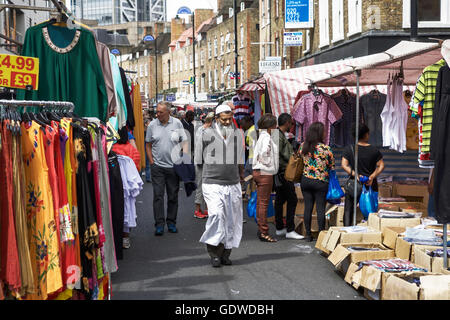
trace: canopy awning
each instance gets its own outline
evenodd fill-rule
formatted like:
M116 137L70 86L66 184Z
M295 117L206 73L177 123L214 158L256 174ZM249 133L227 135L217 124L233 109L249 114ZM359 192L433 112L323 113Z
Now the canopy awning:
M243 84L238 90L239 91L243 91L250 92L259 91L263 92L265 89L266 84L265 83L265 79L262 77L255 80L249 81L248 82Z
M392 48L384 52L357 58L339 60L332 62L268 73L264 75L267 85L273 112L277 117L282 113L290 113L297 95L299 91L308 89L308 85L315 84L322 88L325 93L332 94L345 87L352 92L356 93L356 78L354 74L354 70L368 70L360 80L360 91L362 95L374 89L386 93L386 83L390 71L398 71L402 62L405 75L405 85L409 85L408 89L412 90L424 68L436 62L441 58L440 47L439 43L430 43L403 41Z

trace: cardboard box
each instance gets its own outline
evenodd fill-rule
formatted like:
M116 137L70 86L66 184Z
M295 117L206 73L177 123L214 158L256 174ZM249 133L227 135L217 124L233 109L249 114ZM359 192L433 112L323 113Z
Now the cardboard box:
M421 267L426 268L430 272L437 273L441 273L445 270L444 267L444 257L433 257L429 256L426 252L427 250L432 251L438 249L443 249L443 247L433 246L414 246L413 251L414 249L414 259L413 263Z
M387 247L395 250L396 245L397 241L397 238L406 231L406 228L400 227L386 227L383 232L383 244Z
M424 185L414 185L398 184L394 184L394 196L399 196L405 198L409 202L420 202L424 203L427 208L429 199L428 186Z
M399 207L400 211L404 212L413 213L422 213L422 217L424 217L428 216L428 209L423 202L405 202L401 203L391 203Z
M304 222L303 215L296 215L294 219L295 229L295 231L301 235L306 236L306 230ZM316 214L312 216L311 227L311 233L313 237L313 238L317 239L319 234L319 228ZM327 224L326 226L325 225L326 229L328 228Z
M403 274L387 274L382 297L383 300L450 300L450 275L428 274L430 273L413 272L415 273ZM415 278L420 280L420 286L409 281Z
M383 184L379 184L379 188L378 194L380 198L391 198L393 195L393 184L391 183L381 183Z
M368 226L381 231L383 232L384 228L389 227L414 227L421 224L421 219L419 218L380 218L377 213L373 213L369 214L368 222Z
M332 252L334 251L338 244L364 243L382 243L382 234L380 231L370 228L369 228L367 232L361 232L349 233L342 230L342 227L330 227L329 231L325 237L324 237L321 246Z
M346 274L351 265L363 261L370 260L374 260L389 259L394 257L395 255L393 250L387 248L380 243L357 243L353 244L342 244L338 245L334 251L330 255L328 259L335 267L339 269L340 265L343 264L342 271ZM363 250L359 251L350 251L348 247L359 247L371 249L372 248L376 248L381 249L378 251ZM344 263L345 259L347 261Z
M379 210L384 209L382 210L393 211L400 211L400 210L399 206L397 206L391 203L379 203Z
M415 254L416 248L441 248L443 247L438 247L423 245L416 244L405 241L402 237L398 237L396 242L395 253L397 258L408 260L412 262L418 264L414 261L416 261ZM421 265L421 267L427 268L425 267L429 264L425 265Z
M323 230L325 231L321 231L318 236L315 247L316 248L326 255L328 255L332 252L323 247L322 244L323 240L326 236L328 232L327 230Z

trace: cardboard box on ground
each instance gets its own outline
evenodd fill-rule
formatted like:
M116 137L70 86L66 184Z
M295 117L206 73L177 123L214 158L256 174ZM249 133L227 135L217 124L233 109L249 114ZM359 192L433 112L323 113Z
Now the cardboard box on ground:
M395 254L393 250L385 247L380 243L348 243L338 245L328 258L328 259L337 269L341 271L346 275L348 271L351 264L356 264L363 261L372 260L377 260L394 258ZM351 247L366 248L368 249L366 250L351 251ZM380 249L375 252L369 249Z
M386 227L414 227L421 224L421 219L419 218L380 218L377 213L372 213L370 214L369 215L368 222L368 226L381 231L383 232Z

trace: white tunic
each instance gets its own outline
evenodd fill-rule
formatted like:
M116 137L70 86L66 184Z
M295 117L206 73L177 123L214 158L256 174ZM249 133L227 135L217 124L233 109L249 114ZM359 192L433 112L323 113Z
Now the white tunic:
M226 249L238 248L242 237L243 221L242 192L241 184L227 185L207 184L203 183L202 186L203 195L208 208L208 219L206 223L206 229L201 238L200 242L214 246L218 246L222 242Z

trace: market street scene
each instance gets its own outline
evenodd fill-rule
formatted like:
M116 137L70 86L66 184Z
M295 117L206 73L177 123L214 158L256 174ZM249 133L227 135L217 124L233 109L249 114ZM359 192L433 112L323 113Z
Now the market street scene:
M354 304L374 300L450 300L450 281L448 227L450 220L450 65L450 3L445 0L87 0L1 1L0 7L0 186L0 301L39 300L157 301L167 319L195 316L214 319L223 316L278 316L291 310L275 303L295 301L348 301Z

